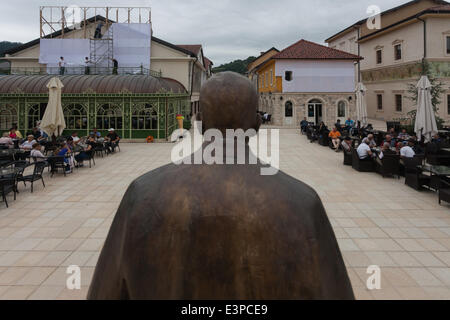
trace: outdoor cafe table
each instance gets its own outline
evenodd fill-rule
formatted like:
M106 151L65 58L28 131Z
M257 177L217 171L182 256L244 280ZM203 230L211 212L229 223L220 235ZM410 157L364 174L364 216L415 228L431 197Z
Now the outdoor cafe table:
M450 167L447 166L433 165L426 164L420 167L424 171L430 172L433 176L434 175L442 177L446 177L450 176Z
M16 173L19 169L20 168L4 168L0 169L0 178L4 178L12 175Z

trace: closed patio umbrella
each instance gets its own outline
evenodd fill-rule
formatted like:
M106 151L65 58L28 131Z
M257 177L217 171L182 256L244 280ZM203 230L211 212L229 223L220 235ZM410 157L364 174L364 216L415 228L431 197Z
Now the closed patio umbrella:
M356 88L356 102L357 116L357 120L360 121L362 126L366 126L368 122L367 110L366 95L366 88L362 82L359 82Z
M47 107L45 113L41 122L41 127L51 138L54 134L57 137L61 135L66 127L62 106L61 100L62 88L64 87L62 83L58 77L54 77L49 82L47 86L49 90L49 99Z
M438 131L435 115L432 103L431 90L431 84L427 76L422 76L417 85L418 92L417 107L416 119L415 126L415 132L417 135L419 142L423 135L425 139L425 142L429 142L432 138Z

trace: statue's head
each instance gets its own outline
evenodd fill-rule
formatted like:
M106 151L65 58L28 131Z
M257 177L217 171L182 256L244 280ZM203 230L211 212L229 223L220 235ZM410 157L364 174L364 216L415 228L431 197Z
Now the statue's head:
M200 95L200 102L201 114L196 118L203 121L203 132L209 129L217 129L225 133L226 129L242 129L246 131L254 128L257 132L262 122L260 116L257 112L258 108L258 97L256 89L249 79L239 74L232 72L223 72L212 76L202 87Z

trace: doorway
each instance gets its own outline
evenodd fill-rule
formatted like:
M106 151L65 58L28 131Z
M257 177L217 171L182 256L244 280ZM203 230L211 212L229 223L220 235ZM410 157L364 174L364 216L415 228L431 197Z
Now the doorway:
M322 105L323 105L321 101L317 99L312 99L308 104L307 112L307 116L308 122L312 122L316 125L320 123L323 119L322 110Z
M287 101L285 104L285 108L284 125L289 126L291 126L293 123L293 118L294 114L293 105L291 101Z

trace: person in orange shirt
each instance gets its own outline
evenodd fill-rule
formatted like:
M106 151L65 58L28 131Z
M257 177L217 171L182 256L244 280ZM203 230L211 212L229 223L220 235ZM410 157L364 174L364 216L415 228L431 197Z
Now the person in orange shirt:
M336 127L334 127L332 131L329 133L329 137L332 139L332 143L336 153L337 151L338 153L339 149L340 139L339 138L341 135L339 131L338 131Z

